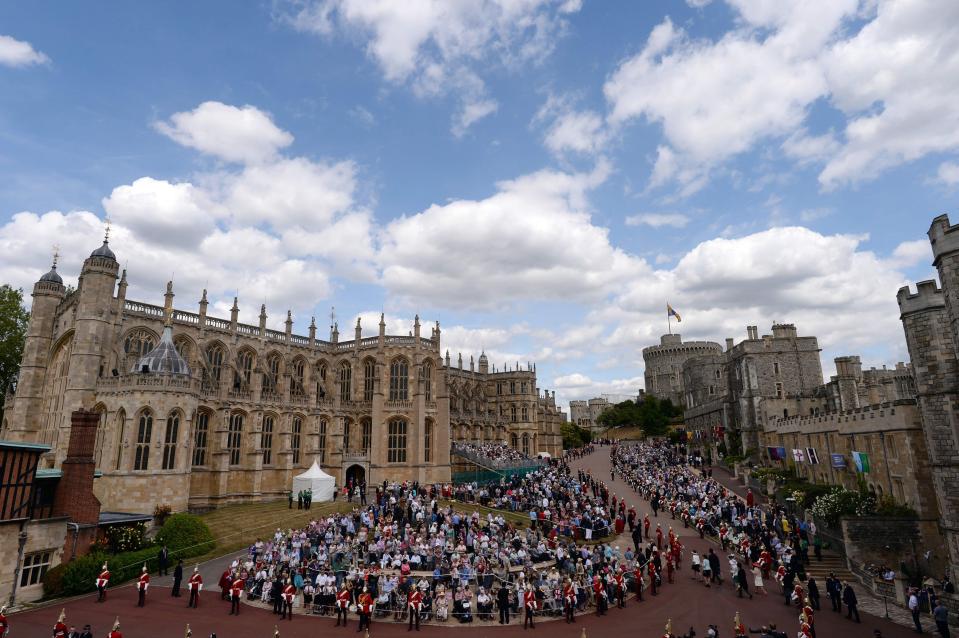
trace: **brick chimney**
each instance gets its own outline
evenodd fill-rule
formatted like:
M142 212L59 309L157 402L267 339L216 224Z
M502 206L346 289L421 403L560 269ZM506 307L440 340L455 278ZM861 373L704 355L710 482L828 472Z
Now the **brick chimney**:
M62 463L62 474L56 489L52 515L68 517L75 525L70 525L65 544L64 556L71 558L78 554L85 554L96 537L100 511L100 503L93 492L93 486L95 467L94 452L96 437L100 416L97 412L82 410L72 412L70 437L66 459Z

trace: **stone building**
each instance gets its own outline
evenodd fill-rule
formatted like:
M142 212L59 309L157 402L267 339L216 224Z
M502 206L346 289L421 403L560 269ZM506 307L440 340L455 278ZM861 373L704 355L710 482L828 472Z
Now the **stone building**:
M572 422L581 428L586 429L594 433L604 429L602 426L597 423L598 417L608 408L612 406L606 398L593 398L588 400L578 400L570 401L570 411Z
M309 467L315 459L343 485L349 479L377 482L386 480L450 481L450 379L460 379L460 371L443 364L438 323L424 336L418 317L410 335L387 335L382 317L378 332L365 337L358 319L352 340L342 340L334 324L327 341L318 338L314 321L307 336L293 334L289 311L282 331L268 329L266 309L261 307L258 325L240 324L236 298L229 319L208 316L205 290L195 313L174 308L173 284L168 284L163 307L126 299L127 278L106 241L84 262L76 290L68 293L55 266L34 285L30 320L15 395L7 399L0 438L46 445L52 449L41 458L41 469L57 466L66 456L70 413L83 407L101 414L95 442L96 494L106 509L138 512L166 503L176 510L211 508L223 503L284 497L291 486L291 477ZM515 393L496 400L497 410L483 412L490 435L522 445L525 437L532 453L558 450L559 433L554 399L538 397L534 371L485 375L480 386L495 397L497 379L523 383ZM461 385L451 387L459 402ZM518 411L512 419L506 401Z
M644 376L646 393L662 400L669 399L676 406L682 406L685 394L682 371L684 363L692 358L713 354L718 354L722 352L720 344L707 341L697 341L683 342L680 334L661 335L660 344L644 348L642 352L645 366Z

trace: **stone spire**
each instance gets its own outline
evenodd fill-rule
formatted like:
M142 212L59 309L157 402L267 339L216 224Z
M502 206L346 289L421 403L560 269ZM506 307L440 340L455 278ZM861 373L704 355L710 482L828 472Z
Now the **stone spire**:
M164 315L165 319L164 326L172 326L173 312L173 300L174 296L172 280L167 282L166 291L164 297Z
M357 317L357 320L355 328L355 340L358 344L362 337L361 317Z
M381 318L379 324L379 333L381 337L385 336L386 330L385 313L381 313Z
M238 297L234 296L233 305L231 309L231 322L234 326L238 320L238 314L239 310L238 305Z
M291 335L292 331L292 327L293 323L291 311L292 310L288 309L287 314L285 325L285 331L287 336Z
M417 314L415 315L414 326L414 336L418 339L420 336L420 324L419 315Z

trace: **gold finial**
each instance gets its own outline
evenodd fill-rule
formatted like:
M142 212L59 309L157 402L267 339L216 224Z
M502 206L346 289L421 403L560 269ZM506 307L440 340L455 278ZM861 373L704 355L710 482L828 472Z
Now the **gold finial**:
M108 215L104 218L105 228L104 243L108 243L110 235L111 229L111 221Z
M741 623L741 619L740 612L737 610L733 620L734 622L734 633L738 633L738 629Z
M364 638L370 638L370 634L369 629L366 629Z
M587 638L586 628L584 627L583 626L581 633L581 638Z

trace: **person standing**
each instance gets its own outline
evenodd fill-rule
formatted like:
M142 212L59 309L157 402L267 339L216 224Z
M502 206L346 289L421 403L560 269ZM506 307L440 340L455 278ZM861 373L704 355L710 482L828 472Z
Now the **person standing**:
M6 606L0 606L0 638L5 638L9 632L9 622L5 614Z
M141 574L138 579L137 585L138 597L137 607L145 607L145 599L149 585L150 579L149 572L145 563L142 568Z
M576 593L575 588L570 578L567 578L563 590L563 599L565 620L567 624L576 622L575 621Z
M365 585L361 594L358 599L357 606L360 618L357 633L366 628L368 632L371 628L371 621L374 603L373 598Z
M296 592L296 588L288 577L282 592L282 613L281 620L284 619L292 620L293 612L293 603Z
M504 582L498 591L497 596L497 604L499 611L499 624L509 624L509 618L510 604L508 587Z
M744 593L752 600L752 595L749 590L747 573L743 567L737 570L736 586L738 598L742 598ZM760 589L762 586L762 580L761 571L758 567L754 566L754 585L758 574L759 585Z
M334 626L339 626L342 618L342 624L345 628L347 626L348 614L351 597L350 593L344 580L336 594L335 602L337 618L336 625Z
M169 551L166 545L163 545L158 555L158 575L163 576L168 575Z
M712 581L718 585L722 586L723 582L720 571L721 567L720 559L710 547L707 559L712 569Z
M79 638L93 638L93 634L92 632L91 625L87 624L83 626L83 630L79 634Z
M915 627L917 633L923 633L920 618L921 611L917 591L914 587L909 590L908 605Z
M939 632L942 638L950 638L950 632L948 624L948 610L940 599L933 611L933 617Z
M534 615L536 608L536 597L531 585L527 584L526 589L523 595L524 611L524 630L527 630L527 624L531 627L535 629L534 619Z
M171 592L171 597L180 597L180 589L183 576L183 563L181 558L174 569L173 580L173 586Z
M188 582L188 587L190 594L188 602L188 608L198 608L199 593L202 589L202 577L198 569L198 565L196 565L192 574Z
M420 611L422 606L423 596L422 592L415 586L411 585L407 599L407 603L409 615L408 631L412 630L415 624L416 631L420 631Z
M818 585L814 577L810 576L807 582L807 587L808 597L814 610L819 611L820 609L820 594L818 589Z
M832 571L826 579L826 590L831 602L832 607L832 611L841 613L842 602L841 597L842 592L840 582Z
M857 608L858 602L856 595L850 583L846 582L842 594L842 599L847 607L847 619L850 619L854 617L856 623L861 623Z
M233 575L231 569L227 567L219 579L218 584L221 589L221 599L229 601L230 599L230 591L232 583L232 577Z
M97 602L102 604L106 599L106 589L109 583L110 575L108 568L108 564L105 562L102 566L101 572L96 580L96 584L98 592L98 597Z
M230 600L231 604L230 615L239 615L239 612L241 597L245 587L245 582L238 572L236 576L232 581L230 588Z

